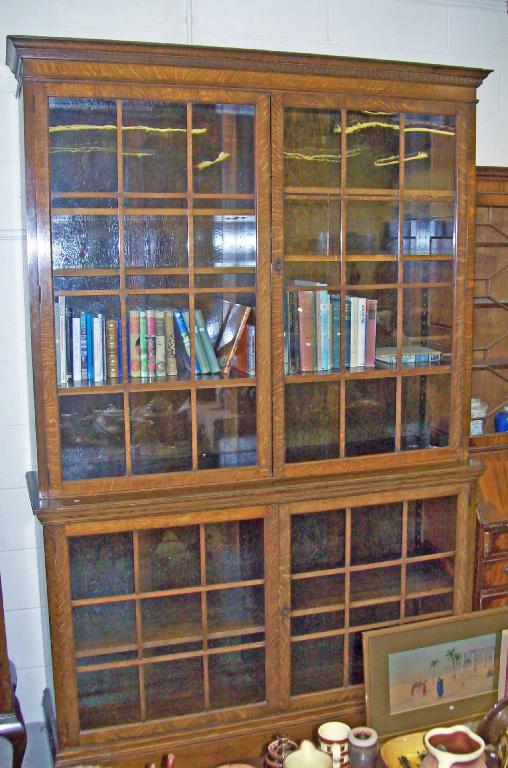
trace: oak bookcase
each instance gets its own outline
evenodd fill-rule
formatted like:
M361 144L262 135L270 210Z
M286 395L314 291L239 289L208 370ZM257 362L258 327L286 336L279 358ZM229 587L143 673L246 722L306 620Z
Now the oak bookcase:
M6 57L23 93L27 228L38 470L27 475L33 507L44 527L53 659L59 767L86 762L137 768L171 750L179 768L206 768L227 759L258 756L277 731L301 739L327 718L359 723L365 718L361 631L469 610L472 598L473 503L480 467L468 461L473 277L476 89L488 73L481 70L308 55L112 42L10 37ZM189 357L178 339L177 374L155 378L134 376L127 324L132 312L200 310L205 321L235 303L247 308L256 339L256 373L196 374L199 341L189 321ZM64 305L80 316L97 315L117 323L118 357L104 382L62 378L62 345L55 340L55 309ZM377 301L376 348L394 347L395 363L363 365L358 347L363 334L351 307ZM408 359L407 347L430 348L435 358Z

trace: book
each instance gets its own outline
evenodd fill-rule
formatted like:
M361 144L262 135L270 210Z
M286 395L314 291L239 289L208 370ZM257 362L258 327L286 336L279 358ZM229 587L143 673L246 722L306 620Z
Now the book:
M86 312L86 332L87 354L87 378L88 382L94 381L94 359L93 336L93 316L91 312Z
M56 372L56 376L57 384L60 385L61 383L61 371L60 332L60 312L59 301L55 299L54 304L54 321L55 343L55 352Z
M367 322L366 331L365 354L365 367L372 367L375 365L376 345L377 317L377 300L373 299L367 299Z
M59 320L59 347L60 369L60 375L59 384L67 384L67 366L66 343L66 300L65 296L58 296Z
M101 313L99 313L93 316L93 354L94 366L93 379L94 383L102 383L104 379L103 362L103 332L102 325L103 317Z
M173 313L174 321L184 347L186 368L190 369L191 351L190 335L181 310L175 309ZM199 375L201 371L197 357L195 357L195 365L194 367L195 373Z
M139 378L141 374L140 357L140 315L139 310L130 310L129 315L129 373L132 378Z
M331 316L331 320L330 324L331 330L331 341L330 345L331 363L331 368L335 370L340 369L340 359L341 352L340 348L341 336L341 298L340 294L330 294Z
M119 379L118 345L118 324L117 319L107 318L105 325L106 366L107 379Z
M209 369L212 374L216 374L220 372L220 368L217 359L211 340L208 334L207 328L201 309L195 309L196 331L199 335L208 363Z
M345 367L350 369L351 365L351 299L347 295L345 305L345 316L344 320L345 324Z
M401 362L403 366L439 364L441 355L440 351L420 345L408 345L402 347L402 353ZM376 350L375 361L392 367L397 365L397 347L381 347Z
M148 354L147 331L147 325L146 310L139 310L139 330L140 352L139 354L140 358L140 374L142 378L148 378Z
M86 317L86 312L82 311L80 313L80 345L81 367L81 377L82 381L86 381L88 377L88 349L87 340Z
M156 332L155 343L156 371L156 376L160 378L166 376L166 352L165 323L165 314L163 310L156 310L155 315Z
M299 344L300 360L300 371L305 372L315 371L315 334L314 330L315 322L315 305L316 299L314 291L297 291L298 311Z
M73 379L73 323L73 314L71 306L65 305L65 345L66 367L66 383L71 383Z
M359 298L356 296L349 297L350 303L350 367L354 368L358 367L358 343L359 321Z
M367 299L362 297L358 297L358 317L357 319L358 323L357 346L357 367L365 367L366 349L367 316Z
M118 367L118 377L121 381L123 378L123 364L122 341L122 323L120 317L117 320L117 345Z
M220 369L225 374L229 374L232 364L232 360L242 333L247 322L251 309L250 307L235 303L230 308L220 336L215 347L215 351Z
M330 297L327 290L320 290L317 295L317 323L319 326L319 341L320 353L319 357L320 363L318 370L327 371L331 369L330 352Z
M196 319L194 322L194 335L195 357L200 369L200 374L206 374L210 373L210 367L208 361L197 326ZM190 314L189 310L182 310L182 314L190 337Z
M166 372L168 376L176 376L178 372L177 367L174 328L173 312L170 310L164 312L165 338L165 356Z
M232 366L250 376L254 376L256 372L256 359L255 355L256 349L256 330L254 325L250 324L246 324L243 332L238 343L237 348L232 361Z
M74 382L81 382L82 377L81 356L81 325L80 316L78 313L74 313L72 319L72 377Z
M214 350L221 335L229 313L234 303L216 296L211 310L207 313L206 320L206 329Z
M156 323L155 310L149 308L146 312L146 335L147 357L147 369L148 375L151 379L156 376Z

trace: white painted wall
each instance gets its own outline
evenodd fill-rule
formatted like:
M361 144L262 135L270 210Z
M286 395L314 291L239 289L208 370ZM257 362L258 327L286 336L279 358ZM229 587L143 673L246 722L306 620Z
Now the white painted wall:
M11 34L135 40L229 46L345 55L484 67L496 70L479 90L477 160L482 165L508 165L508 19L505 0L144 0L0 0L0 57L4 62L5 36ZM41 695L50 675L47 630L47 613L40 527L31 514L24 478L25 471L35 468L28 355L26 350L21 189L19 166L18 107L15 97L15 80L7 67L0 65L0 308L4 319L0 326L0 562L9 652L18 669L20 699L27 722L41 721Z

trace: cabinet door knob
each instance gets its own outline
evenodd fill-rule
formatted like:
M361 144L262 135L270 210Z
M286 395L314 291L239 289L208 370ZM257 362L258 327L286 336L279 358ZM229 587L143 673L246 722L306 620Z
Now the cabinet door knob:
M273 266L274 270L277 274L281 274L282 270L282 263L281 259L277 259L274 263Z
M287 605L283 605L281 609L281 618L285 620L288 619L288 618L290 614L289 608Z

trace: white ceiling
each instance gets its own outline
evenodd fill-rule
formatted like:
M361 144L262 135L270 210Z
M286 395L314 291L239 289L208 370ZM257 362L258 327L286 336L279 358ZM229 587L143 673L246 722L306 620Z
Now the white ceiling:
M409 2L441 6L448 6L452 7L457 6L469 7L471 8L507 12L508 10L508 5L507 0L398 0L398 2Z

